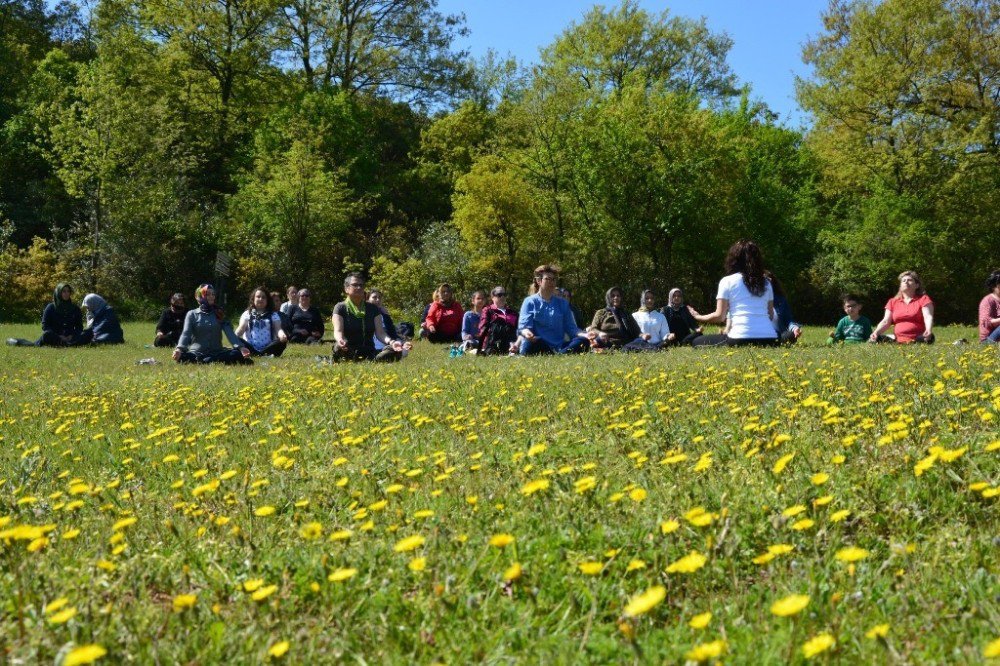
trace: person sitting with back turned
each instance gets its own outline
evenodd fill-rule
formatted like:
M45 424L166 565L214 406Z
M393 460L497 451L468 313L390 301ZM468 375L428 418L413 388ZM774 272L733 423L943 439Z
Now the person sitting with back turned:
M292 325L292 333L289 337L289 342L295 343L314 344L321 342L325 329L323 318L318 309L312 305L312 292L308 289L304 288L298 291L298 304L290 307L287 313Z
M333 361L358 361L367 360L379 362L388 362L401 360L404 352L410 349L411 345L389 336L386 332L383 325L382 313L378 306L365 300L365 282L360 273L352 272L347 275L344 282L345 300L335 305L332 316L332 323L334 332ZM385 348L380 352L375 349L373 335L383 342Z
M208 364L212 363L237 364L252 364L250 357L250 349L239 340L220 308L216 306L216 294L213 286L209 284L202 284L195 290L195 299L199 307L188 312L185 318L185 324L178 344L173 353L173 359L179 363L189 363ZM223 333L233 347L226 349L222 344Z
M169 307L164 310L156 326L155 338L153 343L155 347L175 347L183 329L184 319L187 311L183 294L175 292L170 300Z
M238 326L235 332L245 346L249 348L252 356L264 356L269 355L276 358L281 356L287 347L287 337L281 327L280 317L272 310L270 294L262 287L258 287L251 294L247 308L241 315Z
M566 300L556 295L558 270L550 265L542 265L535 269L529 296L522 302L518 324L518 331L522 341L519 352L523 356L544 353L556 353L585 352L589 350L588 341L596 340L597 334L580 329Z
M725 262L726 276L721 279L718 286L716 311L707 315L693 314L695 320L702 323L726 323L729 318L726 334L702 335L692 342L693 346L715 346L719 345L736 346L777 346L779 339L772 323L774 316L774 299L772 286L764 273L762 254L757 243L742 238L730 247Z
M112 307L108 305L105 299L95 293L89 293L84 297L82 305L88 310L87 319L89 327L83 331L83 335L92 344L124 344L124 334L117 315Z

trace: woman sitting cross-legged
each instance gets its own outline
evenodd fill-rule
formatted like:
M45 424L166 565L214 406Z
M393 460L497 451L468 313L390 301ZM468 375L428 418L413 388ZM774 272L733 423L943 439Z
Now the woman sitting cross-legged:
M376 306L381 314L381 320L385 336L380 339L373 331L372 338L373 344L377 352L383 351L387 346L384 341L385 338L398 339L402 342L405 342L401 333L397 328L387 308L383 303L383 295L381 291L377 289L372 289L368 295L367 302ZM402 357L406 358L409 348L404 346Z
M229 322L225 320L221 308L216 306L216 293L211 284L201 284L195 292L195 298L200 307L187 313L183 330L179 342L172 355L173 359L180 363L197 363L252 364L250 357L250 350L235 334ZM224 348L222 344L223 332L233 348Z
M171 297L169 307L162 312L156 327L156 331L153 343L155 347L176 347L183 329L185 316L187 311L183 294L176 293Z
M936 340L933 333L934 303L926 293L921 280L915 271L905 271L899 275L899 290L896 296L887 301L883 318L874 329L869 339L873 342L922 343L931 344ZM892 326L894 335L882 335Z
M433 343L442 343L461 342L462 338L461 333L464 311L461 305L455 300L452 287L447 283L439 285L437 292L438 297L430 306L424 322L428 340Z
M588 331L596 334L595 341L595 346L600 349L619 349L640 338L641 332L634 318L623 306L624 300L623 290L616 286L610 288L605 294L606 307L596 311Z
M87 319L89 326L83 333L88 342L94 344L124 344L124 334L117 315L112 307L108 305L105 299L95 293L89 293L84 297L82 305L88 310Z
M356 361L367 360L381 362L398 361L411 347L410 343L405 343L388 335L383 325L382 312L378 306L365 300L365 282L360 273L349 273L344 282L345 300L334 306L332 317L334 333L333 358L334 362L344 360ZM374 344L373 334L387 346L381 351L377 351Z
M594 340L598 334L584 331L578 327L568 301L556 295L558 271L554 266L542 265L535 269L529 296L522 301L518 323L518 330L521 340L520 355L530 355L542 353L557 353L584 352L589 349L588 341Z
M640 330L640 339L635 341L636 347L642 350L658 350L674 340L676 336L671 331L666 318L663 313L655 309L655 294L651 289L645 289L641 295L641 306L632 316Z
M485 355L504 355L517 353L517 333L518 313L507 306L507 293L505 288L497 285L491 292L492 303L483 309L479 318L477 338L479 353Z
M675 287L668 293L668 304L660 310L667 322L671 335L666 344L671 345L689 345L703 333L703 329L693 317L692 310L685 302L683 291Z
M289 341L293 343L316 344L320 343L325 332L324 322L318 308L312 304L312 294L311 290L304 288L298 291L298 303L289 307L287 314L292 327L292 332L289 336Z
M270 294L262 287L258 287L252 292L247 309L241 316L235 333L240 339L241 343L249 349L252 356L261 356L270 355L279 358L285 350L288 342L287 336L282 329L280 316L273 310Z
M692 341L693 346L716 346L720 345L737 346L749 345L762 346L777 346L778 337L772 321L774 317L773 290L764 273L762 253L756 243L749 240L741 240L730 246L725 263L726 276L719 281L716 311L707 315L693 314L695 320L704 323L726 323L727 317L731 320L725 334L703 335Z

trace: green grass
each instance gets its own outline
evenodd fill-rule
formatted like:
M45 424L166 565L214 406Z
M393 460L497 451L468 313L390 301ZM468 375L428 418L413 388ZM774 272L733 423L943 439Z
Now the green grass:
M288 640L287 663L682 662L693 646L724 639L728 663L801 662L804 642L828 631L837 645L815 658L840 663L982 663L986 646L1000 636L1000 521L993 489L1000 485L996 426L1000 417L1000 360L994 347L948 344L961 336L975 342L975 329L943 328L934 347L860 346L830 349L822 344L828 329L810 329L796 348L773 350L674 350L659 354L517 359L447 358L447 349L420 343L408 360L394 366L318 364L314 356L330 349L292 347L285 357L239 368L176 366L166 350L142 348L152 324L128 324L125 346L107 349L0 348L0 534L0 647L12 663L57 663L75 645L100 644L111 663L239 663L267 661L269 647ZM630 597L661 584L666 599L638 618L622 618ZM789 594L810 595L806 609L790 619L772 615L770 605ZM665 573L669 566L693 550L707 557L694 573ZM76 614L54 625L45 606L64 596ZM42 540L14 539L16 526L53 526ZM834 555L850 545L869 551L851 570ZM243 584L254 579L277 590L256 602ZM763 565L752 561L777 543L795 548ZM394 544L414 534L426 540L412 552L394 552ZM35 337L37 328L4 326L0 336ZM198 595L193 607L175 612L172 602L180 594ZM357 569L357 575L337 583L327 577L340 567ZM890 625L886 639L868 639L864 633L883 622ZM488 545L494 534L512 534L516 540L502 549ZM702 527L684 517L700 506L711 517ZM713 613L704 630L687 626L693 615ZM505 585L504 572L517 561L523 576ZM527 496L525 485L544 478L549 487ZM580 572L583 561L603 564L597 576ZM302 535L309 523L319 523L320 539ZM407 567L418 556L426 559L423 572ZM328 540L339 529L353 532L347 540ZM799 504L805 509L791 519L782 512ZM136 366L143 357L158 358L157 366ZM671 520L680 527L665 535L660 527ZM794 454L779 473L775 463Z

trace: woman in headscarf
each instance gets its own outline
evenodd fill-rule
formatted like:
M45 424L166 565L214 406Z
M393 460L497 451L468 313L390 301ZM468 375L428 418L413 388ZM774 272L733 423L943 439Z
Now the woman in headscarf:
M588 331L595 333L595 346L599 348L619 349L640 337L640 330L634 318L623 306L624 299L623 290L617 286L613 286L605 293L606 307L596 311Z
M117 315L112 307L108 305L105 299L94 293L88 293L84 298L82 304L88 311L87 317L88 327L83 333L88 342L96 344L124 344L124 335Z
M252 356L269 356L280 357L286 349L288 338L282 329L280 317L273 311L270 296L265 288L259 286L252 293L248 302L248 307L241 316L235 333L250 350Z
M690 309L685 303L683 291L679 288L672 288L669 293L667 305L662 308L661 312L665 317L673 338L668 344L690 345L698 337L702 334L702 328L694 318Z
M183 328L186 311L184 294L176 293L171 297L169 307L164 310L156 326L156 332L153 345L157 347L175 347L179 339Z
M83 334L83 315L81 309L72 302L73 287L67 283L59 283L54 290L52 301L45 306L42 315L42 336L35 342L21 338L9 338L5 341L10 345L21 346L55 346L60 347L81 345L89 342Z
M180 363L198 363L251 364L250 351L235 334L229 322L225 320L222 310L215 305L216 295L213 285L203 283L195 290L195 297L199 307L187 313L182 334L172 356L174 360ZM223 332L232 346L228 349L222 346L222 337Z

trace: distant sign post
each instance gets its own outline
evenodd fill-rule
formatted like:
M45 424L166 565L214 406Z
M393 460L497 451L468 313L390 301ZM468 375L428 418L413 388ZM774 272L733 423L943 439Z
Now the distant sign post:
M227 252L218 251L215 264L216 286L218 296L221 300L221 304L223 308L226 306L226 279L231 276L232 258Z

